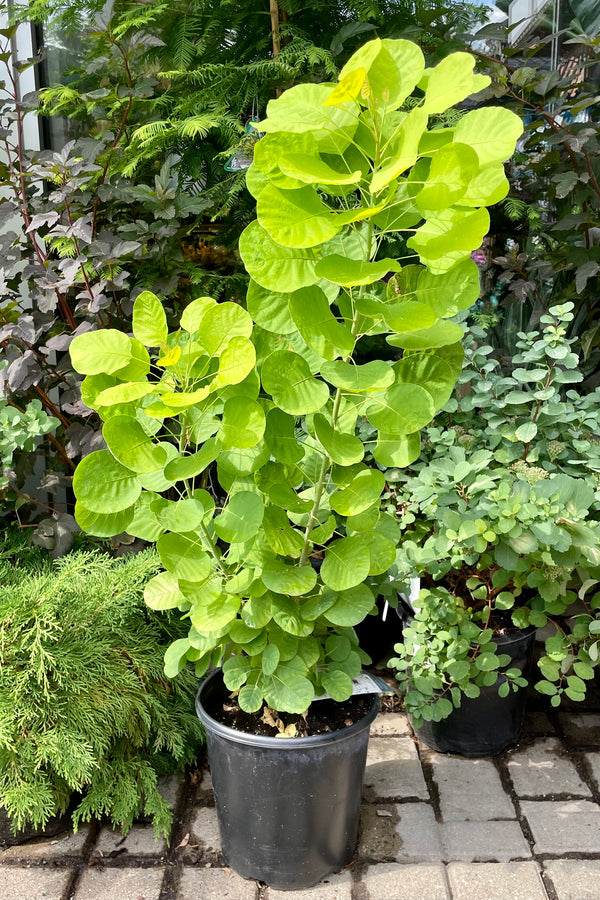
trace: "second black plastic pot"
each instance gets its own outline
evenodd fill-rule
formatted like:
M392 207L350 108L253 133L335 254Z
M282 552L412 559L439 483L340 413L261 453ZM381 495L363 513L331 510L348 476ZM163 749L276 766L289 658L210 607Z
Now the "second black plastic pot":
M454 709L448 717L438 722L425 722L415 733L426 744L439 752L452 753L467 757L495 756L518 741L524 714L527 689L523 687L503 698L498 695L498 686L507 679L500 675L495 684L489 687L482 687L478 698L463 697L460 707ZM535 628L504 635L496 635L493 640L500 652L511 656L510 667L520 669L526 678L531 670L535 637Z
M351 861L357 840L358 820L370 727L379 707L379 695L371 695L372 703L367 715L349 727L328 734L290 739L279 739L237 731L216 721L210 712L227 694L223 688L221 673L217 672L205 681L197 694L196 709L206 731L208 753L224 855L230 866L243 877L263 881L276 889L289 890L308 888L327 875L342 868Z

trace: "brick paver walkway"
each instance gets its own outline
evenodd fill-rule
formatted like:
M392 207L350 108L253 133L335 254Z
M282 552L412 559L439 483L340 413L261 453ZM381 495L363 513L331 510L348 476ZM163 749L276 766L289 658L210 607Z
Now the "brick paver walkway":
M600 900L600 716L599 712L530 713L522 744L496 759L471 760L436 754L415 740L403 714L383 714L374 723L368 758L360 839L354 865L307 891L283 893L240 878L224 865L208 771L194 783L172 780L164 786L176 816L169 846L154 841L151 827L139 824L125 837L97 824L81 829L79 833L0 850L0 900L283 900L284 896L296 900Z

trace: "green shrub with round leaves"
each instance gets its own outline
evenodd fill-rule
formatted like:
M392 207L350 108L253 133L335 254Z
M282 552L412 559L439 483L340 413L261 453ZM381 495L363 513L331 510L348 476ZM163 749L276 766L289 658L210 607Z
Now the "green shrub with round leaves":
M394 563L399 533L393 517L379 511L385 476L364 462L365 447L355 431L359 417L374 426L373 456L379 465L405 466L419 455L419 431L448 400L462 365L461 328L451 319L479 296L478 270L469 257L489 227L486 207L506 194L503 165L522 129L518 118L500 107L465 112L455 128L437 127L437 115L485 86L489 79L473 73L472 56L454 53L433 69L426 69L420 48L406 40L373 40L358 51L343 69L338 84L299 84L269 104L247 183L257 200L257 219L243 232L239 249L251 279L246 308L199 297L184 310L178 331L170 334L160 300L146 291L134 301L133 338L111 329L80 335L70 345L74 368L86 375L81 396L103 419L106 448L86 456L75 473L76 516L83 530L106 536L122 532L155 542L165 570L148 583L145 600L154 609L178 608L190 620L189 636L173 643L166 656L166 673L173 676L190 660L200 675L212 664L222 665L226 684L247 712L258 710L265 701L279 711L304 712L316 693L327 692L337 701L347 699L364 660L353 628L375 607L374 587ZM356 363L362 337L385 335L398 361ZM410 255L401 260L382 255L388 237L404 237Z

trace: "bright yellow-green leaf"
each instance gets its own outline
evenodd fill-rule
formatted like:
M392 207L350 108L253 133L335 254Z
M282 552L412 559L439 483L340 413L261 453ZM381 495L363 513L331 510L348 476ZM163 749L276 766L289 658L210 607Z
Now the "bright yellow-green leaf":
M200 326L201 321L208 310L213 308L218 304L213 298L207 297L200 297L192 301L183 311L180 322L182 328L191 333L197 332Z
M320 410L329 398L329 390L327 384L314 378L310 373L309 367L303 358L297 354L286 350L280 350L270 355L265 361L262 368L262 380L264 388L272 397L276 405L283 411L292 415L303 415Z
M148 347L160 347L166 343L168 332L166 316L162 303L156 295L150 291L146 290L139 294L134 303L132 329L135 337Z
M165 354L156 360L156 364L164 368L175 366L179 361L182 355L182 349L180 345L176 345Z
M112 537L126 532L134 517L134 505L120 512L105 514L95 513L85 508L81 502L77 500L74 512L75 518L83 532L100 537Z
M264 433L266 424L265 412L258 402L245 397L232 397L226 401L223 412L223 418L219 437L225 447L247 448L255 446L261 439Z
M102 329L94 331L89 331L75 337L71 343L69 349L74 369L84 375L113 374L124 368L132 360L132 343L130 338L124 333L115 329Z
M300 249L284 247L276 243L258 221L254 221L242 232L239 242L239 250L246 269L253 279L264 287L282 293L290 292L317 282L321 276L315 276L315 265L320 256L315 248Z
M140 424L134 417L118 415L110 418L103 426L103 436L109 449L117 460L129 469L137 473L146 473L155 471L167 463L166 449L153 441Z
M395 377L391 366L381 360L375 360L361 365L357 365L338 360L326 363L321 367L321 375L334 386L343 390L357 393L377 391L392 385Z
M351 56L340 73L340 80L360 68L365 68L371 91L379 106L387 106L397 109L411 93L421 78L425 65L423 55L419 47L412 41L384 39L377 38L365 44Z
M419 144L422 135L427 125L427 113L419 108L415 108L408 114L387 143L379 167L374 174L371 181L371 190L374 195L381 191L403 172L412 166L417 160Z
M350 259L337 254L333 254L324 258L316 264L314 270L318 278L324 278L336 284L347 287L365 285L378 281L390 272L398 272L402 266L394 259L384 259L373 262L366 262Z
M312 248L325 242L341 230L342 224L327 205L323 203L314 187L306 185L299 189L291 191L281 190L269 184L261 192L257 202L257 219L277 243L290 248Z
M326 418L320 414L314 414L314 427L316 435L325 450L333 462L343 466L352 465L361 461L364 455L364 446L361 440L354 434L346 434L333 428Z
M97 394L95 402L99 406L110 406L125 403L130 403L155 392L156 385L144 380L143 382L130 382L120 383L102 390Z
M379 430L377 445L373 451L374 459L383 466L406 467L419 458L421 445L419 432L406 435L387 434Z
M440 113L462 101L472 94L480 91L490 84L490 78L484 75L472 74L476 59L466 52L457 52L448 55L432 69L427 71L427 83L423 107L429 115Z
M413 350L431 349L453 344L462 339L464 332L460 325L452 321L444 320L438 320L433 326L422 330L391 335L386 338L387 342L392 346Z
M83 458L76 469L73 479L73 488L77 498L88 511L95 513L105 514L120 513L133 505L141 494L142 486L135 473L118 462L108 450L100 450L92 453Z
M378 503L385 483L385 476L376 468L358 473L346 487L333 493L330 497L330 504L332 509L342 515L347 516L357 515Z
M477 154L482 167L495 163L501 163L507 161L514 153L516 142L523 132L523 124L520 118L508 109L498 106L494 106L472 110L462 117L456 125L454 139L470 146Z
M144 592L144 600L149 607L156 610L160 610L176 608L185 600L179 588L177 578L172 572L161 572L150 580L146 585Z
M360 96L365 80L367 73L365 67L359 67L340 78L339 82L324 102L324 105L329 105L333 106L355 100Z
M442 318L451 317L461 310L468 309L477 301L480 293L479 271L475 262L468 257L443 275L434 275L426 269L421 269L418 280L416 294L419 300L429 305L438 317Z
M257 325L270 332L287 335L295 331L296 326L289 312L289 305L290 293L280 293L264 288L254 280L250 280L246 299L248 311Z
M383 393L376 396L366 410L367 417L373 426L382 432L400 435L406 435L416 431L428 424L435 414L435 408L431 394L424 387L413 384L397 384L388 389Z
M355 340L349 328L337 320L332 313L325 294L315 285L295 292L290 296L289 307L292 318L303 338L309 347L323 359L332 360L340 356L348 356L354 349Z

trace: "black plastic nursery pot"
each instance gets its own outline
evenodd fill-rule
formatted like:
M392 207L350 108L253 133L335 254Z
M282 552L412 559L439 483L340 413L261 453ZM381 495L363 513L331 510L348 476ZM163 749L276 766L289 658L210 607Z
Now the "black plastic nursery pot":
M524 717L527 688L519 688L516 692L511 690L507 698L498 696L498 686L507 679L500 675L494 685L482 688L478 698L462 698L461 706L453 710L449 716L439 722L426 722L415 732L421 740L436 751L470 757L495 756L518 741ZM536 630L533 626L528 629L494 637L494 643L498 646L499 652L510 655L511 659L510 668L519 668L527 679L531 671Z
M296 890L310 887L327 875L342 868L352 860L356 844L361 797L370 727L379 709L379 695L373 695L370 709L363 718L342 730L315 736L281 739L237 731L215 720L211 713L227 694L219 671L204 681L197 695L196 710L206 730L207 746L224 855L229 865L242 877L262 881L278 890Z

